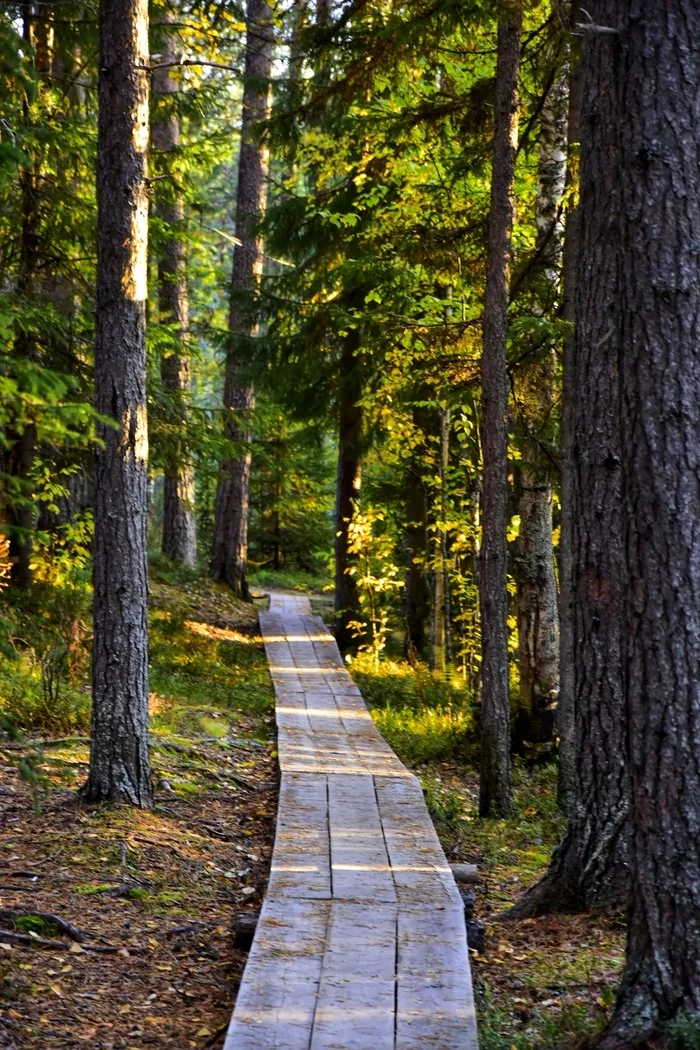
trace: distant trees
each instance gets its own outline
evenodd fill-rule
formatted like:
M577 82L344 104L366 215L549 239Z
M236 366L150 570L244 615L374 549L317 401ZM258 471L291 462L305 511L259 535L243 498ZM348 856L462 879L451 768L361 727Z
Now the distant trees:
M217 491L210 572L214 578L227 582L239 597L248 598L247 569L247 543L251 450L251 413L254 403L254 391L250 378L250 343L258 333L258 322L252 309L251 298L257 291L263 264L263 245L259 227L265 211L270 150L261 138L263 122L270 113L270 78L273 48L272 12L266 0L248 0L246 11L247 22L244 85L236 206L236 245L233 252L229 328L223 398L225 414L224 433L233 448L221 465Z
M121 801L144 807L151 806L152 794L148 741L148 653L147 490L148 448L145 333L147 290L148 206L146 175L149 134L148 31L148 0L101 0L98 156L98 256L95 379L96 407L102 418L95 468L95 535L93 556L94 618L91 762L84 797L88 802Z

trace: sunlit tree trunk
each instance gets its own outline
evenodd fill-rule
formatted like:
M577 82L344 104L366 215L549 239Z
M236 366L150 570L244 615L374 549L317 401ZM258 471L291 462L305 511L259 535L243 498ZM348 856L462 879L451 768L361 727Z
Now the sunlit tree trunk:
M258 137L259 125L269 114L273 35L271 10L266 0L248 0L245 70L236 208L236 237L239 242L234 248L229 323L230 340L227 351L223 402L225 414L224 435L241 449L221 464L215 510L214 533L210 571L212 576L227 583L240 598L249 598L247 579L248 515L251 458L250 447L250 417L254 404L254 389L245 375L247 343L258 335L258 325L250 306L250 296L256 292L263 269L263 243L258 228L265 211L269 162L269 149Z
M513 191L518 109L518 82L522 9L519 5L503 6L498 29L498 51L496 75L495 126L493 150L482 354L483 533L480 572L480 596L482 635L482 697L481 724L480 815L508 815L512 807L507 630L507 561L506 538L508 502L507 445L508 387L506 369L506 334L513 214Z
M99 109L97 178L98 200L98 245L95 378L97 411L118 425L101 425L95 466L94 617L92 736L89 773L83 796L90 802L121 801L143 807L151 806L152 791L148 744L147 517L147 469L148 451L146 390L145 315L147 295L148 208L146 167L149 133L148 78L148 0L100 0Z
M187 421L187 403L190 385L190 365L187 347L188 327L188 297L186 251L183 240L184 208L182 194L171 172L170 179L160 183L157 189L155 213L167 229L158 265L160 319L165 324L176 326L176 347L168 349L161 359L161 378L166 395L171 399L167 409L174 425L170 428L181 435ZM194 471L190 453L183 440L175 440L166 448L164 470L164 491L162 551L177 563L192 567L196 566L196 532L194 512ZM177 84L168 65L177 61L171 30L160 29L164 41L160 61L166 68L156 69L153 75L153 92L166 102L164 107L160 109L152 130L152 145L164 158L165 174L168 174L166 156L178 148L180 140L179 118L175 110L167 108L167 99L177 91ZM176 19L172 12L166 12L162 18L166 27Z
M668 0L663 4L645 4L638 0L618 0L606 25L619 30L617 131L620 145L616 239L620 257L619 324L611 328L610 343L620 370L624 584L622 628L626 725L629 732L631 779L631 885L626 966L611 1023L600 1045L605 1050L649 1046L651 1038L665 1034L667 1023L682 1012L693 1016L695 1033L673 1042L690 1048L696 1042L700 1012L700 754L698 669L700 662L700 290L697 271L700 240L700 128L698 104L700 97L700 6L693 0Z

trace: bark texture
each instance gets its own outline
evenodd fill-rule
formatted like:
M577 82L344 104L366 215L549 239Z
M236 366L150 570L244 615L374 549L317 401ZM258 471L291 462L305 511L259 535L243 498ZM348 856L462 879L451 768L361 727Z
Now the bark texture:
M270 104L270 80L273 45L272 12L266 0L248 0L245 69L236 209L236 237L240 243L234 247L229 322L230 341L227 352L224 390L225 436L242 450L221 464L215 511L214 534L210 572L213 577L226 582L238 596L248 599L247 572L248 519L251 458L250 449L250 414L254 406L254 389L243 377L246 343L258 334L258 324L250 308L249 298L259 283L263 265L263 242L258 230L266 206L269 153L267 146L257 138L260 123L268 117Z
M630 743L632 833L630 914L626 967L614 1015L602 1046L607 1050L643 1044L681 1010L700 1016L700 693L697 686L700 657L700 285L697 278L700 225L700 8L694 0L667 0L663 5L624 0L616 5L620 38L620 115L621 203L618 230L622 268L620 287L620 325L614 340L620 363L625 579L624 612L624 679Z
M102 0L100 7L100 58L98 148L98 270L95 369L97 411L118 425L101 427L95 466L94 619L92 738L89 776L84 792L87 801L122 801L143 807L151 805L152 791L148 746L147 523L147 430L145 328L148 216L146 164L149 133L148 83L148 5L147 0Z
M619 253L618 246L619 178L616 95L618 41L613 34L591 34L584 55L581 126L580 250L576 284L576 322L572 401L573 446L572 451L572 625L576 759L573 796L565 839L555 852L548 873L510 913L514 918L544 913L624 907L628 889L629 795L625 714L621 672L621 631L622 597L621 484L617 320ZM593 14L596 24L611 25L616 0L600 0Z
M358 357L359 333L352 329L345 338L340 363L338 414L338 450L335 517L336 534L335 541L335 590L334 601L336 621L335 636L341 650L353 646L355 639L348 624L359 617L358 589L355 577L347 571L353 559L349 551L349 523L353 516L354 504L360 494L363 426L363 414L360 402L362 391L361 365Z
M575 779L575 737L572 549L573 539L573 512L572 489L574 468L573 451L573 421L575 402L575 341L574 337L576 272L579 248L580 211L577 197L573 196L579 184L578 151L580 136L581 83L581 53L577 40L574 36L569 61L570 70L568 111L566 188L570 195L565 218L562 277L563 281L562 316L573 328L564 341L562 363L560 446L561 479L560 484L561 506L559 554L559 612L560 618L559 689L557 707L557 729L559 740L559 764L558 797L561 808L568 811L573 795ZM574 2L571 11L572 26L582 22L584 17L579 4Z
M505 9L499 22L494 134L483 331L482 375L483 525L480 574L480 601L482 636L482 698L481 725L480 815L507 815L512 807L507 631L507 555L506 538L508 503L507 438L508 388L506 368L506 337L512 230L514 210L513 187L518 118L518 82L522 10L516 5Z
M172 416L170 430L175 434L180 434L187 419L187 402L190 386L190 364L187 350L188 324L188 297L186 251L182 236L185 216L182 193L172 179L160 183L155 212L167 230L158 265L160 315L163 323L175 326L177 345L161 358L161 377L164 389L169 398L168 412ZM164 468L164 493L162 551L179 564L192 567L196 566L196 532L194 512L195 489L193 464L188 450L181 441L173 440L166 450ZM153 148L164 156L164 173L168 174L167 156L178 148L180 139L179 117L174 110L163 109L153 127L152 136ZM177 91L177 83L168 69L159 69L153 73L153 93L166 99ZM166 26L162 32L165 37L162 58L163 63L177 61L171 30L167 33L167 24L174 21L173 13L165 12L163 20Z

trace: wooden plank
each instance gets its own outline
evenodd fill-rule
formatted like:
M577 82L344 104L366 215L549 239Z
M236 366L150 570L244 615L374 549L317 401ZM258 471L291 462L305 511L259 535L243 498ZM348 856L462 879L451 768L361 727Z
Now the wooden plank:
M316 1007L331 902L323 900L274 901L266 898L238 994L235 1008L223 1050L308 1050Z
M334 900L331 907L328 941L324 956L310 1050L393 1050L395 1018L396 912L394 904L365 904Z
M373 778L369 775L331 775L328 780L329 813L333 898L380 902L396 902L396 895L377 804Z
M398 915L396 1050L477 1050L478 1044L463 909L453 906L447 908L431 907L428 902L416 908L400 907Z
M403 903L429 902L438 907L452 906L462 908L461 898L438 838L429 816L420 785L414 776L400 778L377 777L375 781L379 810L399 901Z
M283 774L281 781L275 842L267 894L272 898L291 897L328 899L331 895L330 857L327 786L326 776L311 774L294 774Z

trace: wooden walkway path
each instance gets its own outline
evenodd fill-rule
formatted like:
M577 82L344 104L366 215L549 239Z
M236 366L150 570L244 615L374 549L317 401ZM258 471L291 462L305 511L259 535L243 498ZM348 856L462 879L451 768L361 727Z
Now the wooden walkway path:
M273 593L270 610L259 617L276 692L279 760L282 774L275 844L269 885L223 1050L476 1050L477 1041L463 905L427 811L419 783L402 764L377 731L358 690L344 668L336 644L320 619L311 615L307 598Z

